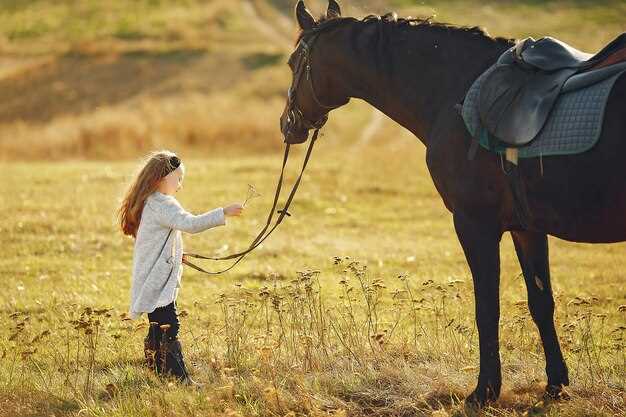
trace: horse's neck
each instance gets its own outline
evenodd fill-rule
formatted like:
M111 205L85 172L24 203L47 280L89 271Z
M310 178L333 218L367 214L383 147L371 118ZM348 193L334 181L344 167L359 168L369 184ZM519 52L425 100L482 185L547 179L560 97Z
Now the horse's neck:
M378 38L376 42L385 42L376 47L356 52L357 61L352 72L352 97L361 98L375 107L413 133L427 146L434 125L442 111L452 111L455 104L460 102L474 79L492 63L509 46L485 38L481 38L457 29L430 28L426 26L405 29L400 33L405 37L401 40Z

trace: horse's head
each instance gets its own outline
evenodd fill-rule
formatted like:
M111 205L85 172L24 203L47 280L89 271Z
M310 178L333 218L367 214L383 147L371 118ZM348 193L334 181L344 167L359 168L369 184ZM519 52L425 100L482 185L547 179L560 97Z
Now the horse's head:
M280 120L281 131L286 143L295 144L306 142L309 130L321 128L326 122L330 111L347 103L349 98L341 94L333 77L335 71L322 44L317 44L318 39L331 28L341 24L341 12L339 4L334 0L329 0L329 6L322 24L317 22L306 8L304 1L300 0L296 7L296 17L302 32L295 50L290 57L288 63L292 71L293 76L292 83L288 91L287 103Z

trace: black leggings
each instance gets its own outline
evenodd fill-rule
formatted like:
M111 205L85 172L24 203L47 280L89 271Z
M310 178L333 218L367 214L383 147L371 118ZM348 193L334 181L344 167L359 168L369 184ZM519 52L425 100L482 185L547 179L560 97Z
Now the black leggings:
M156 308L152 313L148 313L148 318L149 322L155 322L161 325L168 324L171 326L167 331L167 335L169 340L173 340L177 337L179 330L180 324L178 318L175 301L168 305L161 307ZM160 328L157 332L160 341L161 332Z

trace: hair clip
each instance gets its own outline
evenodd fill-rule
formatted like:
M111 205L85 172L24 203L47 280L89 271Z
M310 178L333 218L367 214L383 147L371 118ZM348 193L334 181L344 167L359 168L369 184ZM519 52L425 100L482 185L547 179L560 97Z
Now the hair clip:
M180 158L179 158L176 156L172 156L171 158L170 156L169 162L170 166L174 169L176 169L180 166L181 162Z

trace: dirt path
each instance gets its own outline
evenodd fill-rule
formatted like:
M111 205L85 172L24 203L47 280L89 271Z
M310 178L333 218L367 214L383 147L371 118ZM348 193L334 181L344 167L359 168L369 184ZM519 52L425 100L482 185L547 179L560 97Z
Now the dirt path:
M353 149L359 148L368 144L375 136L380 130L383 124L384 120L384 114L377 109L373 107L370 120L361 133L358 139L354 144Z

